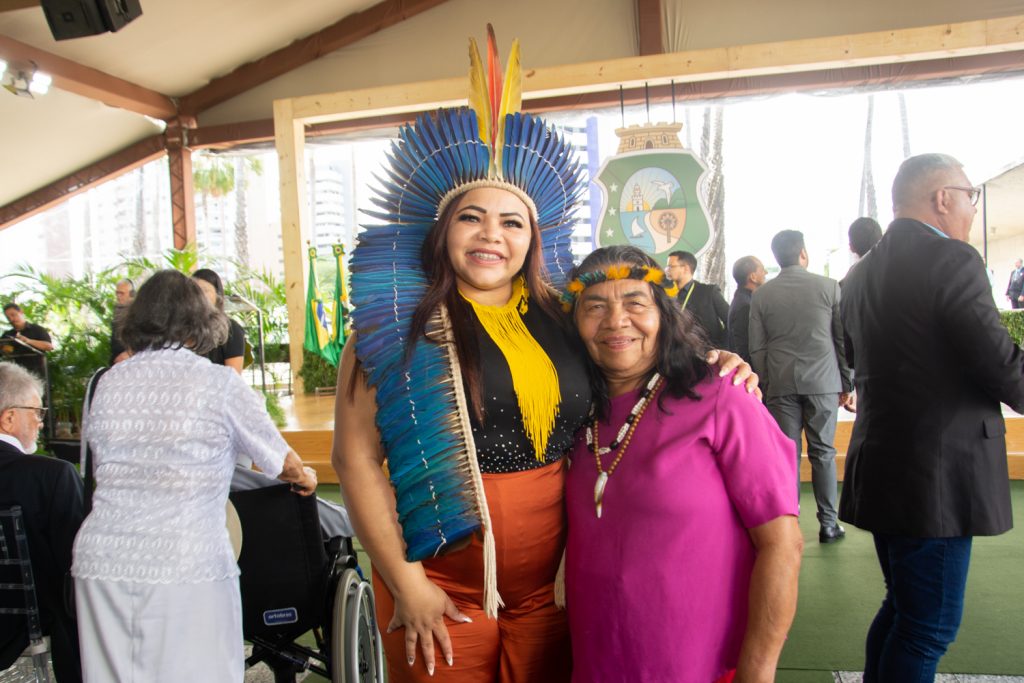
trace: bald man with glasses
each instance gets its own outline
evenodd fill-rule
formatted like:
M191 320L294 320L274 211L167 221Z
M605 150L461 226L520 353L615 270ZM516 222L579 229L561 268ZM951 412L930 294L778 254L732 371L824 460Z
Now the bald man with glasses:
M34 455L45 412L42 406L42 386L40 380L20 366L7 362L0 362L0 507L21 506L28 540L43 633L50 636L54 671L58 683L82 681L77 628L72 605L65 598L69 584L72 546L83 517L83 484L75 469L70 463L51 457ZM27 628L23 616L3 615L0 619L0 670L8 668L28 645Z
M867 636L864 682L933 681L937 663L958 635L973 537L1003 534L1012 527L1005 432L1000 402L1024 412L1024 355L1000 321L984 264L978 251L968 241L981 190L971 185L960 162L944 154L923 154L903 161L891 189L895 218L883 236L844 280L841 308L849 364L853 367L858 411L849 446L839 518L872 533L887 593Z

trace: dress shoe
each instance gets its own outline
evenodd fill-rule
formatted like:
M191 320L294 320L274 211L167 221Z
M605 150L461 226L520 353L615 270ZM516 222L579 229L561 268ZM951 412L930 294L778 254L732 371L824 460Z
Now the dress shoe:
M845 537L845 529L837 524L829 527L821 527L819 533L819 542L823 544L832 543L840 540Z

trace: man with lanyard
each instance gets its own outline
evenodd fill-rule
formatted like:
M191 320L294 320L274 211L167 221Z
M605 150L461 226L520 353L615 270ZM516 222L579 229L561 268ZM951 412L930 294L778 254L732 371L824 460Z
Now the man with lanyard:
M674 251L669 254L666 271L667 275L675 282L679 289L677 300L684 311L688 311L700 325L713 348L725 348L729 307L718 287L713 285L699 282L694 279L697 262L694 254L684 251Z

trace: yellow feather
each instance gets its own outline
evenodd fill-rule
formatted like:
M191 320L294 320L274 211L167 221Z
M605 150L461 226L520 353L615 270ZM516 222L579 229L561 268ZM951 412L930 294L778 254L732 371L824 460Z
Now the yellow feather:
M469 77L470 81L469 104L470 108L476 113L480 137L483 142L489 143L491 139L491 113L488 95L488 85L483 63L475 40L470 37L470 68Z
M504 142L504 134L506 115L521 112L522 95L520 45L518 39L514 39L508 57L497 124L495 151L495 167L501 169L501 159Z

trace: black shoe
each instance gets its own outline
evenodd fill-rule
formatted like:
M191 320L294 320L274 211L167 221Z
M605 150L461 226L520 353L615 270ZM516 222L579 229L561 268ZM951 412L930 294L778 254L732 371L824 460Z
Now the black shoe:
M840 540L845 537L845 529L837 524L829 527L821 527L819 533L819 542L823 544L832 543Z

